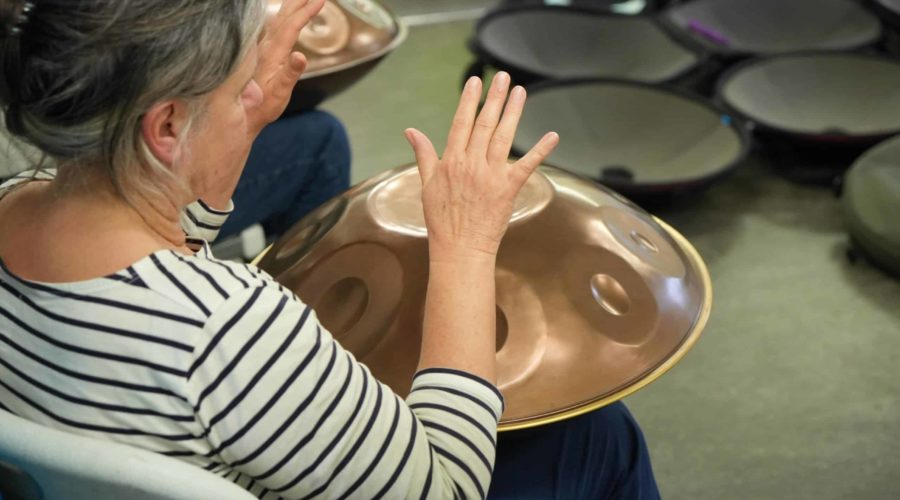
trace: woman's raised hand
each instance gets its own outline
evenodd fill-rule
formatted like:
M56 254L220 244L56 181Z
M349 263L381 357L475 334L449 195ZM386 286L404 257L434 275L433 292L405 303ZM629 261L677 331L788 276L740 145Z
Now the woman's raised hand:
M510 76L502 71L495 76L481 112L477 109L482 93L482 82L477 76L469 79L462 93L443 155L439 158L430 140L418 130L408 128L405 133L414 150L423 186L422 200L429 241L430 260L438 261L471 258L494 258L511 216L515 198L528 178L558 144L559 136L553 132L547 133L524 157L509 165L508 157L526 98L525 90L518 86L509 92Z
M284 0L277 14L268 21L258 46L258 61L254 79L263 91L263 103L254 109L250 117L252 130L257 132L282 114L288 103L294 87L307 65L307 60L303 54L294 50L300 31L321 9L325 0Z

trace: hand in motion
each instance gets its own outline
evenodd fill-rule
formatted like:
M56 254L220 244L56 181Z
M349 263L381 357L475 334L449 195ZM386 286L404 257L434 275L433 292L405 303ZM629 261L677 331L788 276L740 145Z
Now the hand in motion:
M426 224L429 234L429 249L431 261L473 256L494 258L508 225L516 196L530 175L554 149L559 139L557 133L549 132L523 157L511 165L507 160L526 98L526 91L518 85L509 93L510 77L504 71L495 76L483 108L479 114L477 109L482 92L480 79L474 76L466 83L452 124L444 154L439 158L430 140L418 130L406 129L406 136L414 150L423 186L422 197Z
M302 29L322 8L325 0L284 0L277 14L268 22L258 46L258 63L254 78L263 91L263 103L254 110L250 117L251 130L257 132L282 114L288 103L294 87L307 65L307 60L303 54L293 49Z

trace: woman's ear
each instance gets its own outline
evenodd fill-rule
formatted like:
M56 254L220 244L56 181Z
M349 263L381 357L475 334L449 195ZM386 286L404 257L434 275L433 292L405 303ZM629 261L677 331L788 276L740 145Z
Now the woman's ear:
M184 140L183 134L187 133L187 126L189 118L188 106L185 102L178 100L169 100L155 104L144 114L141 124L142 137L150 152L162 163L167 166L172 167L178 157L182 153L179 149Z

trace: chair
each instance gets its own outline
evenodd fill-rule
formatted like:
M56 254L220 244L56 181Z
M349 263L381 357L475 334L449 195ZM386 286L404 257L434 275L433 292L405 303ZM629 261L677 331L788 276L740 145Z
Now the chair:
M240 487L216 475L184 462L148 451L120 444L93 439L45 427L0 410L0 496L3 500L82 499L176 500L219 499L249 500L256 498Z

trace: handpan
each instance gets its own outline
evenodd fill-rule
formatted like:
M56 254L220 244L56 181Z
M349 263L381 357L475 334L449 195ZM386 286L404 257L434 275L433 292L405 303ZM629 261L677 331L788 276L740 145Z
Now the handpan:
M740 65L723 75L718 85L718 98L729 108L754 124L758 130L789 138L825 143L858 144L873 144L900 131L900 63L889 59L860 54L822 53L800 53L755 60Z
M711 283L705 264L687 241L673 229L606 189L557 168L543 167L531 177L516 200L510 225L496 259L498 385L507 402L499 429L512 430L564 419L608 404L643 387L672 367L696 342L708 318L711 305ZM360 184L311 213L274 244L259 265L313 308L325 328L378 378L402 396L408 394L418 361L428 272L427 237L422 209L420 179L415 166L393 169Z
M475 37L470 46L482 61L509 72L515 80L522 82L547 79L602 77L619 78L654 83L668 82L684 76L697 67L701 59L699 53L678 43L651 17L614 15L591 9L571 7L567 8L531 6L497 9L478 21Z
M301 31L295 48L307 57L308 66L297 85L287 108L287 114L314 107L325 99L342 91L364 76L388 54L404 41L407 33L405 26L396 20L394 16L376 0L327 0L320 11ZM282 0L268 0L267 9L268 16L274 16L281 6Z
M862 155L847 172L843 185L842 204L845 222L849 233L858 250L875 264L900 277L900 138L893 138L877 145Z
M592 8L619 14L637 14L655 10L658 6L658 0L506 0L500 3L504 6L529 5L543 5L563 7L571 7L569 6Z
M726 114L711 103L674 90L643 84L612 80L584 80L547 83L529 87L529 101L522 117L514 144L515 153L523 154L548 130L556 130L563 139L545 163L592 178L622 193L630 196L685 192L705 187L728 172L744 157L748 142L745 131Z
M900 0L871 0L872 4L885 22L894 27L900 27Z
M882 32L879 19L853 0L695 0L668 9L663 16L666 21L676 26L711 51L719 54L734 56L770 55L803 50L851 50L874 44L880 39Z

